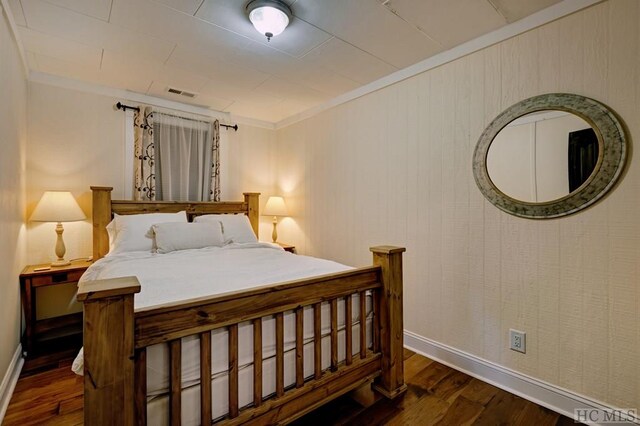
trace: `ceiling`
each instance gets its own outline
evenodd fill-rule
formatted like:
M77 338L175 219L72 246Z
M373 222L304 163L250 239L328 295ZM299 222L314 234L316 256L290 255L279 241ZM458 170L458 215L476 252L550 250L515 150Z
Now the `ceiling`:
M244 14L245 0L8 0L19 30L30 70L141 93L270 122L276 122L470 40L559 2L561 0L286 0L291 6L295 17L285 32L269 41L255 30ZM193 100L166 92L169 86L198 94Z

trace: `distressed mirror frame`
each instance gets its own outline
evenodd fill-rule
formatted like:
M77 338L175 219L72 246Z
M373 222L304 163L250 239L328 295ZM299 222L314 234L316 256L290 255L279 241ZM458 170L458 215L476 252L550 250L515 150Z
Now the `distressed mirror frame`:
M627 155L627 139L623 125L614 112L600 102L576 94L552 93L528 98L511 106L494 119L480 136L473 155L473 171L476 183L487 200L500 209L515 216L534 219L557 218L575 213L593 204L605 195L613 186L623 171ZM566 196L558 199L544 202L528 202L514 199L499 190L491 180L487 167L487 157L490 146L497 134L512 121L527 114L548 110L558 110L571 113L585 120L594 130L598 138L599 150L598 160L593 173L579 188Z

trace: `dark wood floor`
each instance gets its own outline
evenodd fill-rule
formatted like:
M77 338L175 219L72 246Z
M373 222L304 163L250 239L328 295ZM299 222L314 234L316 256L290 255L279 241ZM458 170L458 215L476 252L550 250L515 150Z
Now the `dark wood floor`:
M409 390L399 402L382 399L375 401L344 396L298 420L295 426L310 425L456 425L574 425L572 420L436 362L405 350L405 375ZM23 376L19 380L4 419L3 425L81 425L83 416L82 393L82 379L70 371L70 361L63 361L54 369Z
M76 375L71 371L71 360L60 361L56 368L45 371L22 374L18 381L4 419L3 425L83 425L83 378Z
M533 426L556 425L575 425L573 420L481 381L444 365L405 349L405 380L409 388L401 401L389 401L383 398L367 407L363 407L348 396L342 397L300 419L295 425L373 425L449 425L453 426L472 425L529 425Z

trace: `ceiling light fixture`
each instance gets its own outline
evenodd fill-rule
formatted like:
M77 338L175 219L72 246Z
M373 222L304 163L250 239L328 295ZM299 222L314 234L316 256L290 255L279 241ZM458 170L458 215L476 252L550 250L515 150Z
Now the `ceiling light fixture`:
M281 0L251 0L246 7L246 9L249 19L258 32L266 36L268 41L273 37L281 34L288 25L292 17L292 12L289 6Z

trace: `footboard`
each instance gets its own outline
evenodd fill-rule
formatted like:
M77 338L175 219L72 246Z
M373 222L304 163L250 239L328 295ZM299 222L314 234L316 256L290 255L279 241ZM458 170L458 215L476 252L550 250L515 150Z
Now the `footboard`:
M405 391L403 375L402 268L403 248L383 246L371 248L374 266L216 296L134 311L133 297L141 288L135 277L81 283L77 298L84 303L85 425L122 424L147 424L147 347L161 343L169 345L169 418L172 425L182 424L182 338L196 335L200 341L200 424L280 424L289 422L330 400L351 390L373 381L375 390L391 399ZM222 418L212 419L212 397L211 331L225 327L228 335L228 413ZM240 323L251 323L253 334L253 403L242 407L239 402L238 330ZM275 389L274 395L263 395L263 319L267 317L275 317ZM295 316L295 379L291 385L285 386L284 317L289 311ZM313 375L304 375L304 307L313 311ZM330 320L330 361L328 369L322 369L321 305L329 304ZM338 300L344 300L344 360L338 358ZM371 345L367 345L366 294L372 297ZM356 336L352 325L354 314L360 318ZM359 302L354 313L352 305L356 295Z

